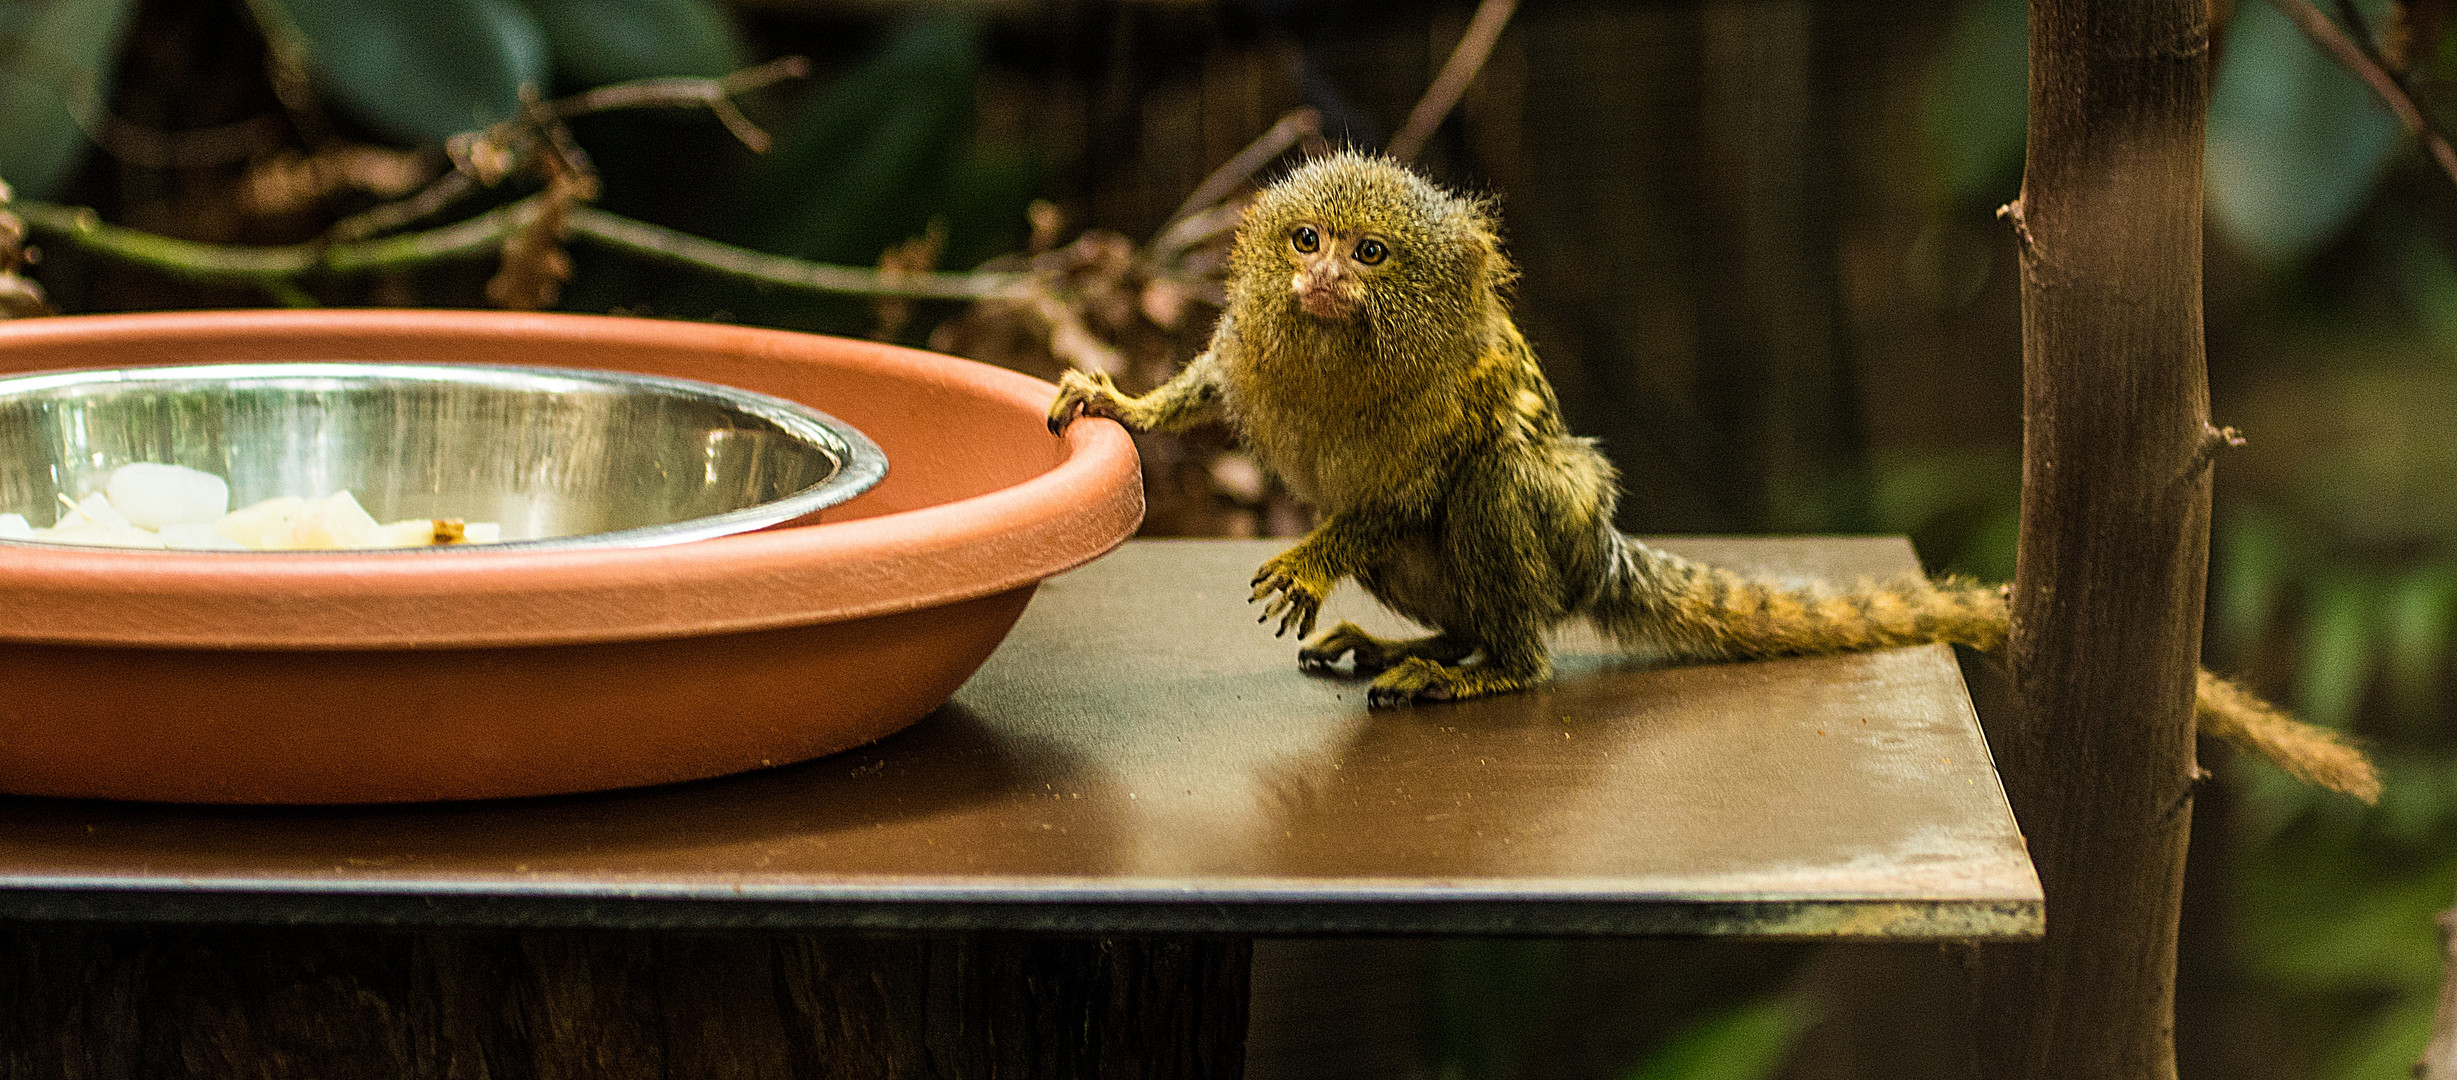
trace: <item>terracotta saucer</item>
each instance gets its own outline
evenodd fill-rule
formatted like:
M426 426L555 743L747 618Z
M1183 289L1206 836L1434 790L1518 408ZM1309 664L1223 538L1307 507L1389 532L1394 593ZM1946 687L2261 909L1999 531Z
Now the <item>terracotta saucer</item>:
M804 401L855 425L886 449L890 476L865 495L793 526L663 548L418 555L177 553L0 546L0 792L190 802L299 803L378 802L570 793L698 778L802 760L879 739L932 711L997 647L1041 579L1099 556L1133 533L1144 510L1136 456L1122 428L1081 422L1056 439L1042 426L1050 385L988 365L893 346L778 331L673 321L501 312L344 310L65 317L0 324L0 371L302 360L458 362L614 369L699 379Z

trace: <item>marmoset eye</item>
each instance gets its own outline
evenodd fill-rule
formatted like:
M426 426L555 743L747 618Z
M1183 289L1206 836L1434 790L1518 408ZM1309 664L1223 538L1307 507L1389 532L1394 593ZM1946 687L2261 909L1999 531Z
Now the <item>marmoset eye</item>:
M1377 264L1387 258L1388 250L1384 243L1375 239L1368 238L1359 243L1353 255L1358 261L1367 265Z
M1313 253L1319 249L1320 241L1318 232L1310 226L1298 226L1291 234L1292 243L1296 250L1302 253Z

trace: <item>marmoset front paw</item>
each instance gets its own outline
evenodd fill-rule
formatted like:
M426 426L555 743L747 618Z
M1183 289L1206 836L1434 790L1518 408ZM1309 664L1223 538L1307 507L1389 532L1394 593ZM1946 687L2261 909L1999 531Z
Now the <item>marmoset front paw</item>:
M1312 633L1321 605L1335 583L1329 577L1295 557L1293 549L1266 562L1253 579L1254 589L1249 602L1272 598L1258 622L1267 622L1276 616L1282 620L1274 636L1286 636L1293 628L1301 639Z
M1061 376L1059 391L1048 412L1047 425L1052 434L1062 434L1076 417L1083 414L1104 415L1107 410L1103 407L1115 402L1120 396L1108 374L1070 369Z

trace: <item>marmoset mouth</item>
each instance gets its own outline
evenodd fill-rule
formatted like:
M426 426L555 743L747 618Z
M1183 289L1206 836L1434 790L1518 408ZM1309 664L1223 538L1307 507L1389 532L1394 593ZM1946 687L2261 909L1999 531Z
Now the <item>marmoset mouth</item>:
M1309 314L1319 318L1332 319L1350 319L1356 314L1358 307L1357 299L1348 291L1327 284L1297 289L1300 306Z

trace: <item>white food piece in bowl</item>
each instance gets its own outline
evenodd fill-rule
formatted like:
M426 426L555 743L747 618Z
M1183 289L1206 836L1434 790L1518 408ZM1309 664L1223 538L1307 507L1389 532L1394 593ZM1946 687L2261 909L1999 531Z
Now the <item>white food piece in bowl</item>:
M71 502L63 496L62 500L69 508L60 515L52 528L56 530L81 529L92 525L108 529L128 529L136 527L113 506L104 492L91 492L84 500Z
M277 496L231 512L215 523L215 530L222 536L250 549L263 549L266 535L303 511L309 502L300 496Z
M315 499L280 495L227 513L228 485L220 476L160 463L137 463L115 470L102 489L79 500L59 497L64 506L53 526L34 529L21 513L0 514L0 538L85 545L186 550L327 550L443 546L501 541L500 523L421 518L379 524L346 489Z
M378 529L382 542L381 546L392 547L425 546L433 543L435 526L432 519L410 519L378 525Z
M58 526L42 531L38 538L47 542L114 547L159 549L164 547L162 539L155 533L124 524L116 525L88 521L77 524Z
M229 490L227 482L220 476L181 466L151 462L139 462L122 466L111 473L104 487L109 503L131 524L141 528L157 530L174 523L211 524L228 512Z
M261 546L268 550L319 550L364 548L388 546L379 523L360 506L346 489L308 503L295 515L287 518L263 533Z
M212 523L174 522L162 526L158 533L164 547L179 550L248 550L247 546L221 534Z

